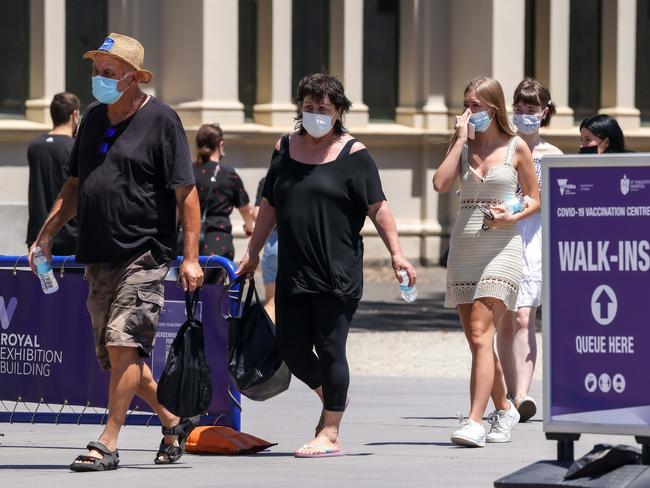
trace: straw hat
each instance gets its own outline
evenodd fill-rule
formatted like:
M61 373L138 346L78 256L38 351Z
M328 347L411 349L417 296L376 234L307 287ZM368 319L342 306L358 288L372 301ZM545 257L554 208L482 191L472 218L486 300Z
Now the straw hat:
M95 60L96 54L101 53L109 54L125 62L137 70L140 74L141 83L149 83L154 75L151 72L143 68L144 56L144 49L140 42L133 38L123 35L115 33L111 33L97 50L87 51L82 58Z

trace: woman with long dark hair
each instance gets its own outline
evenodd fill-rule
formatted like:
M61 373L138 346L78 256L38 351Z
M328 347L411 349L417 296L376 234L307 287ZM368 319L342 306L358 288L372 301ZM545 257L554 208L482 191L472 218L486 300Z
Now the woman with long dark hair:
M606 114L600 114L584 119L580 125L580 154L587 154L618 153L630 152L625 145L625 141L623 132L615 118Z

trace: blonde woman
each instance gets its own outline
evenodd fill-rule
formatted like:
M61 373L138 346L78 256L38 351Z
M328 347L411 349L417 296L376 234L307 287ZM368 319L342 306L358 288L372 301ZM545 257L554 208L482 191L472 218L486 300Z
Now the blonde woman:
M519 413L507 398L503 375L493 345L497 324L501 321L506 311L515 309L522 269L522 244L516 222L539 210L539 192L530 150L510 128L502 88L498 81L483 77L472 80L464 91L464 113L457 117L456 132L445 157L433 178L434 190L448 193L460 179L460 207L451 237L445 306L457 309L472 355L470 390L471 407L468 419L460 417L461 425L451 436L452 443L470 447L484 447L486 442L509 442L512 427L519 421ZM504 202L514 196L519 184L528 197L526 207L518 213L507 212ZM487 437L482 421L490 396L496 409L489 417L491 427Z

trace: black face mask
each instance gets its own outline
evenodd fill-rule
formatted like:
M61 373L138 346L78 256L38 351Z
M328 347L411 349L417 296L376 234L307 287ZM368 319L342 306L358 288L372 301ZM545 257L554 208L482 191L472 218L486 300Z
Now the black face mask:
M596 145L592 146L580 147L579 152L581 154L597 154L598 152L598 147L599 146Z

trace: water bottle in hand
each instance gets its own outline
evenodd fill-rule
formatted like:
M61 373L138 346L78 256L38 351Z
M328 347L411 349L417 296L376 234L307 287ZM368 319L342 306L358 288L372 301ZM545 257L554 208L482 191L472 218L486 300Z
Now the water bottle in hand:
M400 272L401 281L399 286L402 298L404 301L409 303L415 301L417 297L417 291L415 286L409 288L409 278L406 270L402 269Z
M56 292L59 288L57 281L52 270L51 265L46 256L42 252L41 247L35 247L33 250L33 262L36 268L38 276L41 282L42 289L45 294L51 294Z
M524 205L521 199L514 195L509 196L511 197L506 197L503 204L508 214L515 214L522 211L524 209Z

